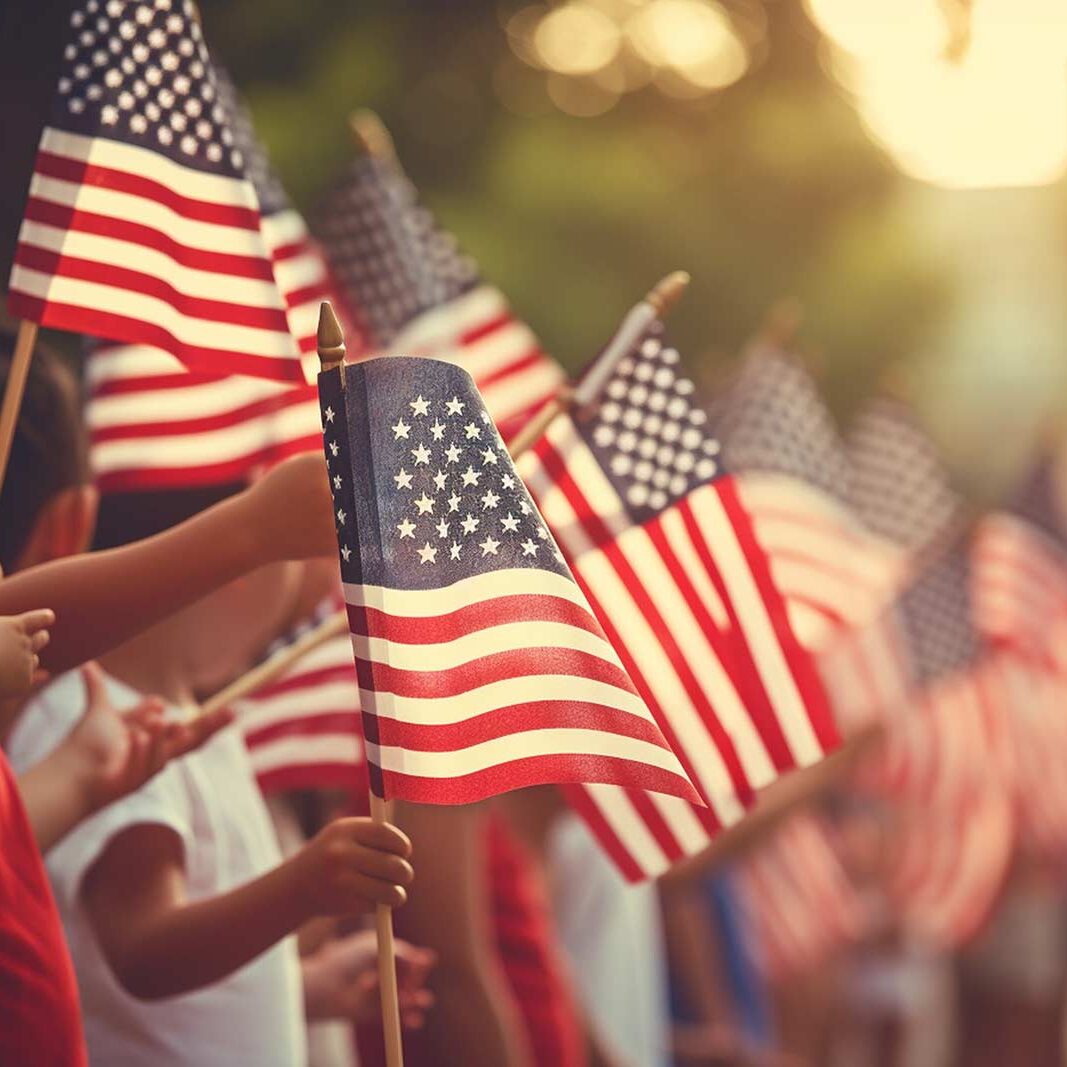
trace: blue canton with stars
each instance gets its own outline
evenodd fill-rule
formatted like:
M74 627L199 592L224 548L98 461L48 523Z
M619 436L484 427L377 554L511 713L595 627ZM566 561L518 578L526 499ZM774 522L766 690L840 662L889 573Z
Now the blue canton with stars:
M242 177L244 164L204 41L192 0L84 0L75 6L70 17L72 36L64 51L64 61L50 122L53 127L90 136L101 136L152 150L185 166L232 177Z
M480 573L518 567L544 570L570 577L555 544L525 488L469 374L454 365L432 359L385 357L345 367L345 389L337 372L319 374L319 391L325 450L344 582L405 589L436 589Z
M645 522L702 484L724 474L720 455L721 449L706 412L693 400L694 383L680 372L680 355L664 338L662 324L656 320L629 354L619 361L595 404L574 414L573 421L636 522Z

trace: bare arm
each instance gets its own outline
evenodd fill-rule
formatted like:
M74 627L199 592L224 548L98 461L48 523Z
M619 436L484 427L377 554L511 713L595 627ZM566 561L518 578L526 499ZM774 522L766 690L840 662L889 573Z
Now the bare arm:
M523 1029L492 945L490 906L487 891L487 864L484 847L485 815L483 807L439 807L398 803L397 822L410 835L419 857L419 883L407 907L396 918L404 938L435 951L438 963L430 982L438 1003L418 1041L434 1054L433 1062L443 1067L526 1067L531 1062Z
M116 549L58 560L18 573L0 582L0 615L12 615L44 606L56 612L49 645L40 652L41 667L56 675L107 652L148 627L247 572L274 561L326 555L336 551L328 486L322 456L310 454L287 460L251 488L154 537Z
M358 914L377 902L399 906L414 875L406 859L411 844L393 826L373 824L367 819L342 819L330 825L297 854L268 873L232 891L193 903L187 902L181 840L175 832L160 825L134 825L115 837L85 876L81 897L104 955L120 983L135 997L155 999L181 994L215 983L256 958L308 919L321 914Z

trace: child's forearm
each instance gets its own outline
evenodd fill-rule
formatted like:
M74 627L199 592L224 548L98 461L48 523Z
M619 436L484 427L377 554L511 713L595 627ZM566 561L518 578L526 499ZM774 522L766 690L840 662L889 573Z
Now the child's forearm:
M309 916L295 882L292 863L285 863L258 879L228 893L160 912L150 923L131 936L109 961L126 990L141 999L152 1000L183 994L213 984L254 960L296 929Z
M19 777L18 785L36 842L41 852L45 853L57 843L79 822L90 814L92 809L89 786L69 752L62 745Z
M241 496L221 503L167 532L121 548L54 561L7 577L0 584L0 614L15 614L34 607L49 606L57 613L49 645L40 653L41 665L55 675L100 656L170 614L190 604L265 561L252 530L246 528Z

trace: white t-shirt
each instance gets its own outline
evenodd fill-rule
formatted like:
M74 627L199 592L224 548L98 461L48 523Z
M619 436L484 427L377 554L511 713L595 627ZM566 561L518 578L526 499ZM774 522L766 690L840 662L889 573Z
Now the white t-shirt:
M77 972L90 1062L97 1067L300 1067L307 1061L300 967L294 938L290 937L225 979L196 992L154 1002L137 1000L121 988L99 949L79 896L84 876L114 836L133 825L154 824L171 828L183 842L189 901L194 901L227 892L274 868L282 859L267 812L254 780L242 737L230 726L193 754L171 764L137 792L115 803L78 825L46 855L46 863ZM56 680L32 700L17 723L7 750L16 772L24 770L54 749L84 713L85 693L80 673L72 672ZM137 693L113 679L106 678L107 691L116 708L132 707L140 698Z
M670 1062L670 1023L664 943L656 888L653 883L627 884L578 817L570 814L557 820L549 835L547 852L550 893L560 941L569 960L580 999L601 1040L614 1051L620 1063L642 1067L666 1067Z

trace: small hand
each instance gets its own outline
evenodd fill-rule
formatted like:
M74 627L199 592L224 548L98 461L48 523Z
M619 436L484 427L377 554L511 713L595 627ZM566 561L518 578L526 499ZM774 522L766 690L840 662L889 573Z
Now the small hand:
M407 897L406 888L414 880L414 872L408 860L411 853L411 842L400 830L388 823L376 823L367 818L351 817L335 820L318 833L305 847L287 862L296 897L306 918L324 915L349 915L368 910L372 905L383 904L393 907L403 904Z
M40 609L13 616L0 616L0 697L10 697L23 696L34 684L46 679L47 675L40 670L38 653L47 645L49 638L48 628L55 622L55 614L49 609Z
M86 711L64 743L71 757L74 769L84 783L87 811L94 811L140 788L173 759L181 757L202 744L232 720L232 712L225 710L185 723L163 721L164 705L158 698L147 697L130 710L119 712L110 702L99 666L91 663L81 668L87 695Z
M303 962L306 1006L309 1018L347 1019L357 1023L370 1021L380 1014L377 943L374 933L368 929L326 943ZM437 958L431 950L418 948L402 940L396 940L395 945L399 1002L402 1022L407 1028L416 1029L423 1025L426 1013L433 1004L434 996L424 985Z

